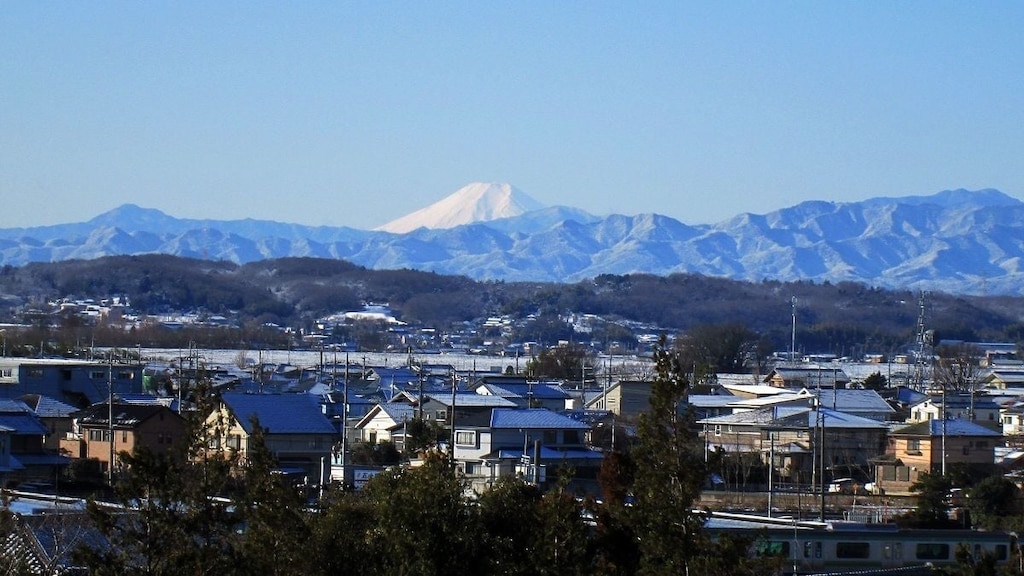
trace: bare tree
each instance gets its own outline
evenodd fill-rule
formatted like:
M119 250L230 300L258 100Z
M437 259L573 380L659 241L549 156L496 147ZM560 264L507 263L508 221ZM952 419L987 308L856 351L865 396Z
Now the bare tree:
M940 345L936 350L936 358L933 373L933 378L936 386L948 392L973 392L978 385L980 374L980 363L983 353L977 346L965 343Z

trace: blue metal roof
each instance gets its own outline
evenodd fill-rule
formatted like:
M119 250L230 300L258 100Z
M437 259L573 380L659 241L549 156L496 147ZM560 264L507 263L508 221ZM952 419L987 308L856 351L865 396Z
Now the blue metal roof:
M587 430L589 426L581 422L546 409L515 409L495 408L492 412L490 427L498 429L550 429Z
M46 435L49 431L46 427L25 403L19 400L0 399L0 426L11 430L13 435Z
M335 434L336 430L329 420L323 413L316 397L308 394L250 394L226 393L221 396L223 402L237 419L247 433L252 433L251 416L257 416L260 426L269 434Z
M34 409L35 414L42 418L57 418L66 417L78 411L76 407L48 396L36 394L29 394L21 397L21 400Z
M539 457L543 460L560 460L564 459L579 460L599 460L603 458L603 454L595 450L581 449L572 449L562 450L541 446ZM513 459L518 460L524 457L533 457L533 451L528 449L525 453L522 449L501 449L488 456L492 457L496 456L500 459Z

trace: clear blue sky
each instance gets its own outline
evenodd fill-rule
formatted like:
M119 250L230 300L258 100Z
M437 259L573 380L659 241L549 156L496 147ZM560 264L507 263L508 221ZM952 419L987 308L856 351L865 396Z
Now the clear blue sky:
M371 228L429 204L472 181L508 181L543 203L575 206L596 214L660 212L691 224L716 222L741 212L764 213L810 199L845 201L990 187L1024 197L1024 2L581 2L45 2L7 0L0 6L0 228L80 221L130 201L180 217L225 219L251 218Z

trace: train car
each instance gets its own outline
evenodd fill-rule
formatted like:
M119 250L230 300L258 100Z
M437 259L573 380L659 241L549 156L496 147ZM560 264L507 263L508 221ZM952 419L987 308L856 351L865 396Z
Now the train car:
M886 570L915 567L952 565L956 563L957 551L962 545L976 559L989 554L1000 564L1009 562L1016 543L1011 534L1000 531L905 529L889 524L864 524L841 522L807 522L749 517L743 518L715 513L706 527L713 537L726 531L747 538L752 542L751 553L760 556L775 556L785 559L786 568L793 574Z

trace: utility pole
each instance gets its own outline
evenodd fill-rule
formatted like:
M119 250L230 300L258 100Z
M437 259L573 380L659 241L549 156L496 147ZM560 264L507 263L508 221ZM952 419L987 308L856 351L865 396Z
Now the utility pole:
M797 299L794 295L791 299L792 315L791 345L790 352L790 363L795 363L795 352L796 326L797 304Z
M112 351L108 351L108 424L109 446L108 485L113 486L113 474L115 454L114 439L113 414L113 383L112 370L113 362Z

